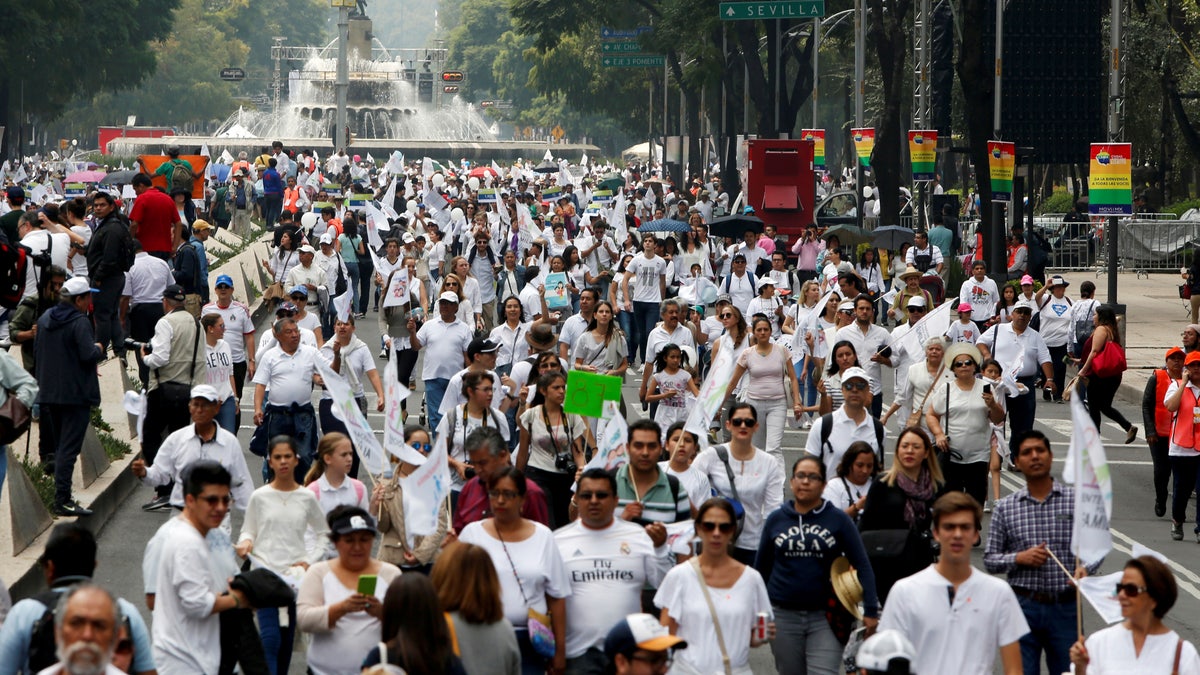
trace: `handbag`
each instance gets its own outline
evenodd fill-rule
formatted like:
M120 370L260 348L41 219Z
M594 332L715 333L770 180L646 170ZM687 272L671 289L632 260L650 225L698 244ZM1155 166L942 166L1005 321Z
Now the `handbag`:
M525 594L522 583L510 553L497 527L496 532L519 587L523 600L527 606L527 630L532 648L540 656L547 659L555 657L556 645L555 636L551 628L551 620L549 616L529 606L529 600Z
M725 675L732 675L733 671L730 658L727 651L720 622L717 615L715 608L701 569L699 557L693 557L691 560L691 565L697 577L697 579L709 609L711 618L714 626L718 644L721 654Z
M728 445L720 445L715 447L715 451L724 465L727 477L729 481L731 490L733 494L732 497L723 496L732 506L735 514L736 528L734 540L740 537L744 526L745 512L745 508L740 500L736 486L735 476L729 461L729 449Z
M283 284L282 282L277 281L268 285L263 294L263 299L269 301L283 299L285 295Z
M28 431L32 420L32 415L30 409L16 397L14 392L9 391L6 400L0 406L0 446L9 444Z
M1126 353L1121 345L1109 340L1099 354L1094 357L1091 364L1091 370L1096 377L1107 378L1119 375L1127 369Z
M909 529L883 529L879 530L867 530L860 533L866 554L871 559L892 559L901 557L907 545L910 534Z
M925 406L931 393L932 393L934 386L940 379L946 365L942 363L934 377L934 379L921 401L920 405L910 414L906 422L906 427L919 427Z

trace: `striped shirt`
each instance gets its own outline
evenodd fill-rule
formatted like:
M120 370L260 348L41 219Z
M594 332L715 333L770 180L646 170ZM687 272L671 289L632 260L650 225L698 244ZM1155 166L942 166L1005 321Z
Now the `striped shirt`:
M674 479L678 487L673 491L670 482L672 478L659 468L657 482L639 499L632 480L629 475L629 464L619 467L616 475L618 502L618 511L623 510L625 506L640 501L643 505L642 517L631 521L643 525L656 522L671 523L689 520L691 516L691 505L687 490L678 484L678 479Z

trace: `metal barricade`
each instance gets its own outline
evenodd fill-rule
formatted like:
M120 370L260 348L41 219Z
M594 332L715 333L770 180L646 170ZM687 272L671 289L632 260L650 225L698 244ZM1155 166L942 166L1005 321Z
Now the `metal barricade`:
M1200 220L1163 220L1145 219L1140 216L1135 219L1122 219L1118 221L1118 252L1120 265L1127 270L1141 271L1162 270L1178 270L1189 265L1194 252L1200 248Z

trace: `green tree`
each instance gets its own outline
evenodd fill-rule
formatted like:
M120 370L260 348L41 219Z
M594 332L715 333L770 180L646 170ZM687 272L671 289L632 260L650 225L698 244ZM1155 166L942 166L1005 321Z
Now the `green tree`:
M480 0L462 7L460 22L448 33L448 66L466 73L466 80L462 86L461 93L467 100L476 100L494 94L499 87L493 70L503 46L500 39L513 28L506 0Z

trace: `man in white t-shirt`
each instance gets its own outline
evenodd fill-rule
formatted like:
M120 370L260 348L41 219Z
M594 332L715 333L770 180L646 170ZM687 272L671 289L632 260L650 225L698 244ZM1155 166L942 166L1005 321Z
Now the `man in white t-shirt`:
M297 481L302 481L314 457L317 443L316 416L311 401L314 383L321 383L317 362L322 358L316 347L301 343L300 330L293 319L285 318L276 321L272 329L278 345L263 354L253 381L255 385L254 400L254 422L256 426L267 425L267 439L285 433L295 438L299 451L299 456L295 470ZM270 393L269 404L266 399L268 389Z
M599 299L597 291L593 288L586 288L580 291L579 300L579 312L567 318L563 323L559 337L559 357L573 363L570 357L573 351L575 343L580 336L587 331L587 327L593 319L593 313Z
M879 631L898 630L912 641L917 653L912 670L923 675L955 675L993 672L996 651L1000 652L1004 675L1021 675L1023 671L1019 639L1030 630L1013 589L1004 581L971 566L971 550L980 537L982 508L972 497L962 492L951 492L938 499L932 509L933 537L941 546L940 560L924 570L897 582L890 592L878 627Z
M573 501L578 511L578 520L556 531L554 538L568 572L572 593L567 598L567 614L573 618L566 633L567 672L592 673L606 672L611 662L603 652L604 638L612 626L626 616L641 610L641 590L647 585L657 587L671 565L667 544L656 548L642 526L613 517L618 503L616 481L612 474L602 469L594 468L583 471Z
M980 332L986 329L986 325L995 315L997 305L1001 297L995 281L986 276L987 266L984 261L979 260L972 263L972 276L964 282L960 289L959 300L971 305L972 309L971 321L975 322Z
M667 264L664 259L656 255L657 243L653 236L648 235L642 240L643 248L643 255L635 256L626 267L625 273L621 283L625 304L624 311L634 313L631 338L636 348L645 344L645 340L654 326L660 303L666 295L666 278ZM638 282L630 290L630 280L636 276ZM643 351L643 361L650 361L650 356ZM629 354L630 364L634 361L635 354Z
M37 284L44 272L44 266L38 266L37 261L42 254L48 254L49 263L67 270L69 254L71 249L71 235L65 234L70 231L58 223L48 220L40 210L23 213L18 224L18 234L21 238L19 243L29 249L30 258L27 267L25 289L22 297L37 294Z
M219 314L225 321L225 341L230 347L236 391L235 394L240 400L247 375L253 377L256 367L256 361L253 349L255 328L248 306L233 299L233 278L225 273L217 277L215 284L216 301L204 305L200 315ZM238 415L240 421L240 409Z
M442 417L440 410L441 403L451 378L460 370L469 364L466 354L474 335L471 327L457 319L458 297L455 293L445 292L438 297L439 316L428 320L418 329L413 318L408 319L411 349L425 351L422 372L422 378L425 384L426 408L430 428L437 429Z
M731 259L731 270L719 288L724 293L730 296L733 305L743 313L744 318L749 319L746 314L750 303L757 294L758 290L758 283L752 271L749 260L740 251Z
M215 574L205 534L221 524L228 512L231 500L231 474L217 462L202 460L192 464L183 473L185 506L182 513L159 533L163 537L162 554L157 570L157 583L152 626L155 663L159 675L189 675L218 672L221 660L220 627L219 613L233 609L250 608L245 595L239 590L228 587L226 580Z
M813 424L807 438L805 450L808 454L818 457L825 464L830 475L834 475L848 447L857 440L868 443L875 453L877 463L883 463L886 440L886 430L866 407L870 385L868 376L862 368L853 367L846 370L841 377L843 405L831 413L818 418ZM830 425L828 432L823 431L826 424Z

